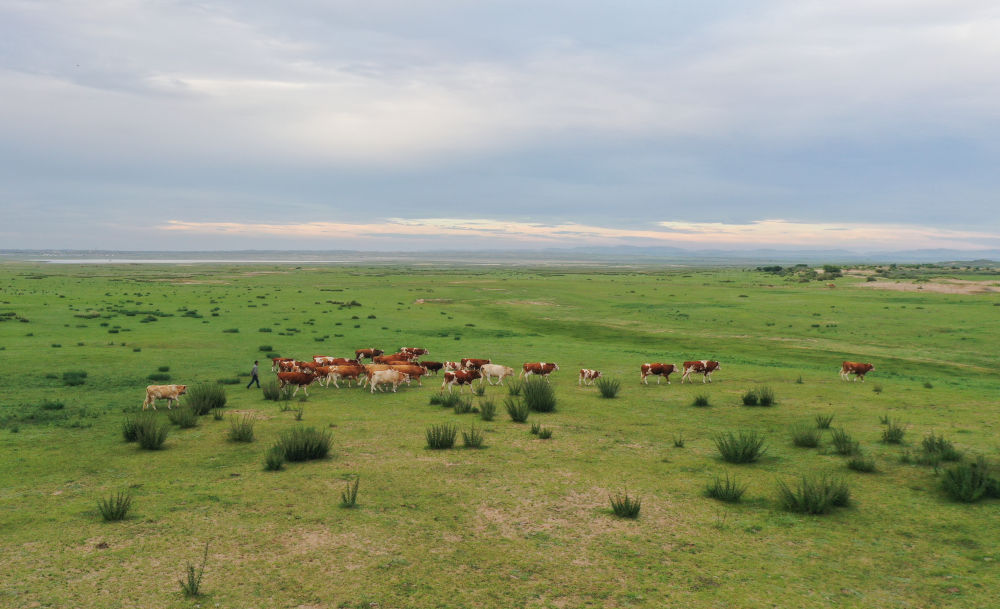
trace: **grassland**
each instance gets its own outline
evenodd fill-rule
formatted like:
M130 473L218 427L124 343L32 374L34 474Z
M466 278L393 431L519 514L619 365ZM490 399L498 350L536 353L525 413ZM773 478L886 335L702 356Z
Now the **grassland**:
M954 504L939 490L940 471L900 460L930 431L944 435L968 456L998 456L1000 295L903 292L862 288L863 275L810 284L753 271L672 269L590 270L287 266L63 266L9 263L0 270L0 573L0 607L666 607L985 607L994 605L1000 558L1000 501ZM313 386L308 401L287 403L303 417L245 388L251 363L269 351L288 356L343 355L367 347L425 346L436 361L482 356L517 368L523 361L556 361L557 410L513 424L500 406L493 422L428 404L435 380L388 395ZM255 442L227 442L229 423L206 415L194 429L172 428L163 451L144 451L122 440L121 421L140 407L151 373L188 385L229 379L227 412L256 415ZM806 473L827 474L847 481L852 503L825 516L803 516L780 509L776 486ZM332 457L264 472L264 455L281 433L301 424L333 432ZM819 448L796 448L791 433L820 414L833 414L832 427L848 430L877 465L876 474L851 471L824 430ZM723 362L712 384L639 386L638 364L708 358ZM754 464L730 465L717 456L716 434L750 429L766 436L767 453ZM425 429L440 422L485 430L484 449L426 450ZM624 383L617 399L603 400L595 387L577 388L576 369L595 368ZM133 512L122 522L102 522L96 503L122 489L133 495ZM207 541L209 549L201 599L185 600L178 584L187 564L199 564ZM748 487L740 504L705 498L705 485L727 474ZM844 359L874 362L875 370L864 384L840 382L838 368ZM613 516L608 497L624 490L642 500L637 520ZM775 390L776 406L743 407L743 391L763 384ZM901 445L880 442L884 415L906 427ZM339 507L347 482L360 479L356 507ZM554 431L549 441L528 433L532 422ZM63 374L85 370L83 385L68 385ZM989 282L997 276L964 272L960 279ZM507 391L489 386L486 395L500 405ZM698 394L708 395L710 407L691 406Z

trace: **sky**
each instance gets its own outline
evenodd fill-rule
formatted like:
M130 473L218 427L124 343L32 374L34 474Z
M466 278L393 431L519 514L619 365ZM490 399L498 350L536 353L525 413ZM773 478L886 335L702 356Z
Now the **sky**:
M994 0L822 0L720 1L463 0L269 1L259 0L0 0L0 249L115 249L174 250L293 249L418 250L662 245L689 249L834 248L868 252L934 248L1000 250L1000 5Z

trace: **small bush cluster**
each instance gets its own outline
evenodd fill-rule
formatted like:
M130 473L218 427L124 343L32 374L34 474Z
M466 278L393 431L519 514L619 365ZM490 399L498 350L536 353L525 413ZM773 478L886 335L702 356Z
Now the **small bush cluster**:
M961 452L957 450L951 442L942 436L937 436L933 432L923 438L917 460L920 464L936 466L943 462L954 462L959 461L963 458Z
M815 416L816 425L818 429L829 429L833 419L834 415L829 415L819 414Z
M623 518L629 518L633 519L638 517L641 507L641 499L637 497L630 497L626 490L609 497L613 513L617 516Z
M727 472L725 480L717 476L706 488L705 496L722 501L732 503L738 503L747 489L747 485L742 485L737 481L735 477L730 478Z
M453 448L457 433L457 429L454 425L448 424L441 424L439 425L433 425L427 428L425 434L428 448L437 450L440 449L448 449Z
M534 377L530 377L524 383L522 394L523 400L530 410L537 412L553 412L556 408L556 401L555 392L550 383L540 378Z
M196 415L206 415L214 409L222 408L226 405L227 399L225 388L217 384L207 383L201 383L188 389L186 396L186 403L188 408L192 409Z
M167 416L171 423L178 425L181 429L186 429L195 427L199 425L198 415L191 407L179 407L168 410Z
M156 373L152 373L147 376L147 380L155 382L165 382L170 380L171 378L170 374L158 372Z
M472 402L470 398L460 397L454 404L453 409L455 414L467 414L472 412Z
M252 442L254 439L254 430L255 420L252 415L245 415L238 418L234 416L230 418L230 428L228 436L229 440L235 442Z
M341 500L340 507L345 508L353 508L356 506L359 484L359 478L354 478L353 480L348 482L345 489L341 494Z
M148 414L135 419L135 426L134 431L136 440L141 448L147 450L158 450L162 448L169 431L169 425L152 414Z
M262 394L265 400L276 401L286 401L291 399L291 391L287 387L284 389L279 389L278 381L272 380L265 383L262 387Z
M742 396L743 405L748 406L762 406L766 407L771 406L775 403L774 393L771 387L765 385L751 389L745 391Z
M466 448L482 448L485 438L485 434L474 426L471 426L468 432L462 431L463 443Z
M265 470L270 471L278 471L284 468L285 458L282 448L277 444L271 447L270 447L265 456Z
M615 398L619 392L621 387L621 381L615 378L599 377L594 383L597 387L601 396L604 398L609 399Z
M508 395L513 396L520 396L522 392L524 385L524 381L517 379L512 379L506 384Z
M723 459L731 463L748 463L755 462L767 452L764 446L765 438L755 431L742 430L735 434L731 432L724 434L718 434L715 438L715 443Z
M882 432L881 439L883 443L892 444L901 444L905 433L904 428L895 421L891 420L887 422L886 427Z
M513 422L522 423L526 421L530 413L530 409L521 398L512 396L504 399L504 405L508 414Z
M828 512L834 507L846 507L849 503L849 490L847 485L843 480L829 478L825 476L803 476L795 487L791 487L783 481L778 481L778 496L779 504L788 511L810 514L824 514Z
M67 386L79 386L84 384L88 375L87 371L77 370L75 371L67 371L62 374L63 383Z
M480 419L484 421L491 421L494 419L496 412L496 403L492 400L482 400L479 405L479 411Z
M132 506L132 496L126 491L121 491L106 498L98 499L97 506L102 518L105 522L120 521L125 519Z
M692 405L698 407L710 407L710 402L708 394L697 394L694 398Z
M965 463L954 466L945 471L941 483L943 491L952 499L960 502L971 503L986 498L1000 498L1000 480L993 476L992 469L987 461L980 455L975 463Z
M798 447L814 448L820 445L821 433L819 429L808 425L796 425L792 431L792 440L794 445Z
M831 438L834 449L836 453L845 456L854 455L859 452L859 442L854 440L851 435L842 428L832 430Z
M327 457L332 446L332 436L329 431L316 429L311 427L307 428L300 426L287 431L282 434L276 444L280 448L285 460L292 462L298 462L322 459Z
M857 455L848 460L847 466L852 470L864 473L871 473L876 471L876 465L873 458L861 455Z

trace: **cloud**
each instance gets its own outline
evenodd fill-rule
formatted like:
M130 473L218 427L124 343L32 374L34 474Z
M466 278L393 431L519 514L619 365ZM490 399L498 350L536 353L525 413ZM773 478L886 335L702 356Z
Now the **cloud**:
M656 224L657 228L618 228L572 223L553 223L506 221L491 219L469 219L435 218L411 219L389 218L381 222L363 223L344 223L315 221L299 223L261 223L170 221L157 228L167 232L223 236L256 237L292 237L306 239L349 239L359 243L379 244L381 239L405 237L439 242L443 238L474 238L493 247L498 245L570 247L585 245L667 245L693 247L743 248L750 247L777 248L794 247L821 248L860 248L868 250L923 248L950 248L971 250L1000 247L1000 232L954 230L904 225L836 223L801 223L782 220L764 220L743 224L662 221Z

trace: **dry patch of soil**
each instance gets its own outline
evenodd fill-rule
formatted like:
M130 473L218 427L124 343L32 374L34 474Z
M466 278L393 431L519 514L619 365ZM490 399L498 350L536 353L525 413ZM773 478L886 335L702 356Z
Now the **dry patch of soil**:
M967 295L994 293L1000 293L1000 283L992 280L986 281L959 280L955 279L921 283L880 281L859 284L857 287L907 292L928 292L948 294Z

